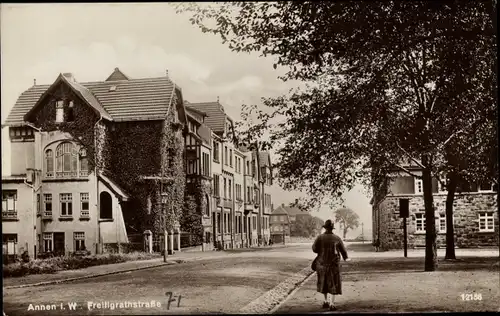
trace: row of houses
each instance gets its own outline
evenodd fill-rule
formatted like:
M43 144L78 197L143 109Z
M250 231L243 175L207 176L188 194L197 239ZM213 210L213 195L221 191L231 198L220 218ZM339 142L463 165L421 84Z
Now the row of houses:
M400 199L409 199L409 215L407 222L408 245L410 248L425 247L426 225L422 180L418 177L422 175L421 169L414 163L409 161L402 165L415 176L406 173L395 169L373 187L372 208L372 237L374 242L378 242L382 250L399 249L404 248L404 234L402 220L400 216ZM453 222L455 243L455 247L466 248L499 246L498 188L496 183L468 183L462 180L458 186L453 206ZM447 190L437 178L432 179L432 188L435 212L435 221L438 247L446 247L446 237L447 223L445 214L446 206Z
M164 228L169 236L168 251L181 250L181 233L188 232L204 250L246 247L267 243L270 238L269 218L272 208L272 201L269 189L273 182L270 153L259 150L258 145L248 148L238 145L234 122L226 113L220 102L190 103L183 99L182 91L168 76L153 78L131 79L117 68L105 81L79 82L69 73L59 75L51 85L34 85L20 95L2 127L8 127L10 140L11 175L2 177L2 232L4 251L19 253L27 251L31 256L42 253L68 254L83 251L98 253L134 246L143 247L144 242L161 248ZM10 244L17 245L16 249L4 249Z
M316 236L321 232L324 221L317 217L312 216L309 212L292 205L281 204L281 205L274 209L271 215L270 222L270 229L271 239L273 243L284 243L289 242L291 236L306 237ZM292 225L295 225L295 229L300 228L296 223L307 223L308 221L313 223L313 226L311 230L306 229L303 226L303 231L293 231ZM310 234L310 236L304 236L304 234Z

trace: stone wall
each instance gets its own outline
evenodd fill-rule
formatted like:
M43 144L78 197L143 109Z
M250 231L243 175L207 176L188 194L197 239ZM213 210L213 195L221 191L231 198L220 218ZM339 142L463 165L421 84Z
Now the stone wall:
M499 223L497 205L497 192L491 193L464 193L455 195L454 209L455 246L462 248L467 248L497 246L499 243ZM424 205L423 196L413 195L398 195L396 196L388 196L375 206L374 213L374 236L380 233L380 247L382 250L397 249L402 249L404 245L404 240L402 220L399 216L399 198L408 198L410 201L410 216L407 220L408 240L408 248L421 247L425 247L425 232L416 232L416 219L415 214L425 212ZM495 232L479 232L479 226L478 213L484 211L491 211L494 215ZM445 208L446 194L435 194L434 199L436 223L436 228L439 228L439 214L445 214ZM445 247L446 236L445 232L438 232L437 239L437 243L438 247ZM376 217L380 215L380 220Z

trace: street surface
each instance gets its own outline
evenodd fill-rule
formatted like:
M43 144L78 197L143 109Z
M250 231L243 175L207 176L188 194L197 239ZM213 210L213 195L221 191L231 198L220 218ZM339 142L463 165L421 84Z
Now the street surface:
M314 257L309 244L303 244L282 248L267 248L256 251L237 251L229 257L196 261L106 276L60 284L14 289L5 289L3 298L4 310L7 315L98 315L137 314L236 313L243 307L291 276L308 266ZM52 310L43 312L29 310L30 305L49 305ZM77 310L71 310L67 303L77 303ZM119 304L132 304L131 308L120 308ZM118 304L118 308L111 309L111 303ZM146 302L150 303L148 307L138 305ZM92 302L91 307L89 311L88 302ZM169 307L168 300L172 300ZM157 306L158 301L162 306ZM101 303L100 309L97 303Z
M233 250L223 257L214 257L188 262L58 284L21 288L4 288L3 307L6 315L85 315L237 313L250 303L260 302L262 296L302 270L309 267L314 255L311 250L311 243L289 244L284 248L265 248L257 250ZM440 262L436 272L423 272L424 250L409 250L408 258L404 258L402 251L374 252L370 244L346 243L351 261L342 262L343 294L336 299L339 312L385 312L466 311L497 311L500 298L498 267L498 249L457 249L457 261L443 261L444 250L438 251ZM316 277L314 273L305 283L275 309L275 314L292 313L327 312L321 308L322 296L315 289ZM461 294L470 295L471 300L461 299ZM41 304L51 311L30 310L41 308Z

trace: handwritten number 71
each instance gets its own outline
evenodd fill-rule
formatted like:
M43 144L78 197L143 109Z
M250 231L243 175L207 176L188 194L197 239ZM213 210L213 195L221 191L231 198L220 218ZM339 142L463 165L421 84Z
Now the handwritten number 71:
M176 302L177 300L177 307L180 307L181 295L179 295L177 299L174 297L172 292L166 292L166 296L168 296L169 297L167 306L167 310L169 310L172 302Z

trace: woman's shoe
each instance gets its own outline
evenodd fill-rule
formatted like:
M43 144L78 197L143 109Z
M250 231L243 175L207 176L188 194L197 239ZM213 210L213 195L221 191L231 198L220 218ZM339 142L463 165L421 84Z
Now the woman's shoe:
M337 309L334 305L330 305L329 308L330 311L336 311Z
M329 308L329 303L328 302L324 302L322 306L322 308Z

